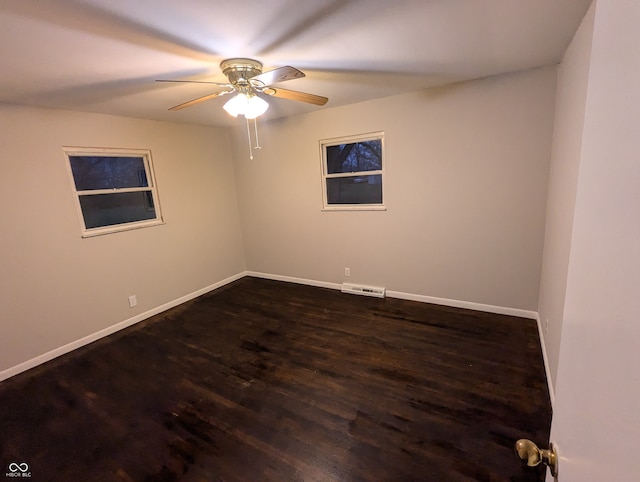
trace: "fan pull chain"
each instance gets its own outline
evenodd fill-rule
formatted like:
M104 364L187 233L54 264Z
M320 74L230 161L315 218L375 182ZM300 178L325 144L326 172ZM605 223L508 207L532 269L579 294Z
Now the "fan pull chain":
M258 150L263 148L259 145L258 131L257 126L257 118L253 118L254 122L255 135L256 145L253 147Z
M247 128L248 140L249 146L250 160L253 160L252 148L251 137L249 122L249 119L245 117L246 121Z

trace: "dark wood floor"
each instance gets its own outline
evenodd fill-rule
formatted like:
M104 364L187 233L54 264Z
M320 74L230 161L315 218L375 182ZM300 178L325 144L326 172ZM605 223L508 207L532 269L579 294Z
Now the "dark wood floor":
M12 463L28 463L32 481L169 481L173 480L214 481L360 481L399 480L452 481L543 481L542 470L523 468L512 451L515 440L525 436L546 447L550 424L550 406L535 321L393 299L377 299L343 294L337 291L245 277L232 284L0 384L0 477Z

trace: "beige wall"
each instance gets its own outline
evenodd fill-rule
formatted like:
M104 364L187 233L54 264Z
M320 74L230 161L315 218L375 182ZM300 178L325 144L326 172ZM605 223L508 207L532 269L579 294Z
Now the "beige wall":
M226 130L92 114L22 107L0 104L0 203L2 228L0 232L0 372L82 338L244 271L244 262L233 172ZM84 239L80 238L80 224L62 149L63 146L151 148L165 225ZM137 294L139 305L132 309L128 307L127 296Z
M262 148L251 162L248 157L246 130L238 129L232 137L248 270L332 283L342 283L344 267L351 267L351 282L383 286L392 291L505 307L537 311L555 91L555 69L547 68L400 95L262 124L261 129ZM321 212L322 203L318 139L384 130L386 212Z
M543 262L540 289L540 298L538 310L541 321L552 381L555 387L564 310L567 277L579 166L582 146L582 138L590 61L594 14L595 9L591 8L586 16L565 54L558 70L558 82L556 102L556 109L547 208Z

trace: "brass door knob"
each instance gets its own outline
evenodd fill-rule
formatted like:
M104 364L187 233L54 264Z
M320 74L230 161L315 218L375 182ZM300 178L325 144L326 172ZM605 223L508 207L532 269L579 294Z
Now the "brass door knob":
M514 447L516 454L521 460L526 462L528 466L533 467L543 463L549 466L552 476L556 477L558 474L558 460L557 449L552 442L549 449L539 449L535 443L527 439L521 439L516 442Z

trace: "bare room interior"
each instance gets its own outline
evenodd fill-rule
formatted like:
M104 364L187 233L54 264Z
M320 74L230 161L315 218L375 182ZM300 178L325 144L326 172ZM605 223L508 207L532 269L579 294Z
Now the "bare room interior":
M640 110L639 5L631 1L573 0L469 0L183 1L70 0L50 2L0 0L0 204L2 211L0 274L0 476L49 480L234 480L633 481L640 477L632 443L640 437L639 403L640 169ZM94 159L141 166L135 187L81 187ZM126 194L146 205L139 218L105 222L97 198L112 200ZM229 114L232 101L259 101L266 112ZM361 147L370 167L344 168Z

